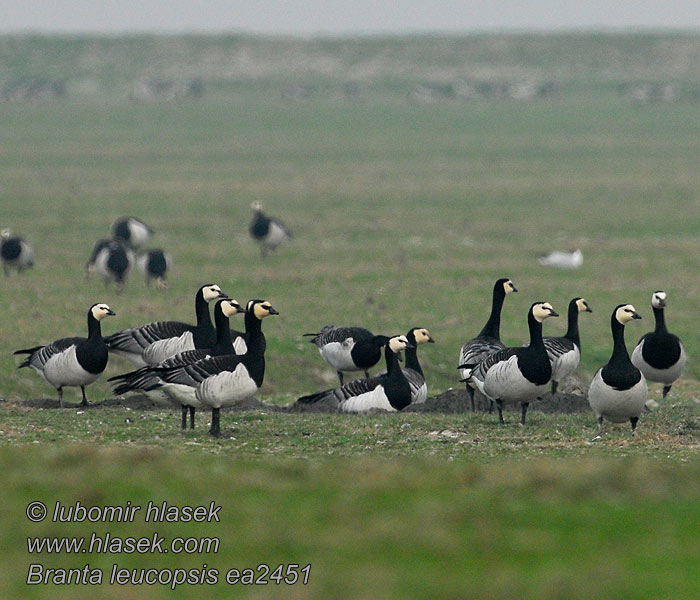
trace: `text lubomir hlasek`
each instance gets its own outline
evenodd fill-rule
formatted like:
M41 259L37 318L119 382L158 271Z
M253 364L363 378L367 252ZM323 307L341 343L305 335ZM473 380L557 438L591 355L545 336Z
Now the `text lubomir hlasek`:
M137 515L143 514L145 522L220 522L219 513L221 506L212 501L209 505L189 506L180 506L170 505L166 502L157 503L150 501L142 514L143 506L134 505L128 500L124 505L104 506L84 506L79 501L70 505L65 505L58 501L54 505L52 522L133 522Z

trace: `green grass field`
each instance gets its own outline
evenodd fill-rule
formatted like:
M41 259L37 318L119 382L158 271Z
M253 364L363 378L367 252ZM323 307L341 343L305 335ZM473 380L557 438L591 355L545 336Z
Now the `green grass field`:
M218 38L95 40L2 38L0 63L11 77L68 77L68 97L48 101L0 102L0 223L24 235L36 247L36 268L0 283L0 463L3 469L0 595L4 598L290 597L295 598L696 598L698 593L700 394L697 282L700 221L700 106L685 96L675 103L631 104L615 87L636 80L672 81L689 90L697 79L693 64L680 61L700 45L696 35L492 38L291 42ZM584 295L595 312L580 319L583 353L579 376L586 383L611 354L610 313L619 302L633 303L645 319L628 327L628 347L653 326L650 293L660 288L668 292L667 323L684 341L689 358L684 376L658 411L643 416L635 439L625 427L608 427L605 439L591 444L596 428L592 414L555 415L532 412L528 427L497 427L492 416L420 414L354 416L286 414L270 410L224 414L221 426L231 437L215 442L206 435L207 416L200 415L196 432L181 433L175 410L131 410L121 405L77 411L36 408L57 394L33 372L17 369L13 350L84 332L86 309L95 301L107 301L118 315L104 322L104 333L158 319L193 320L193 295L201 283L215 282L241 302L254 297L268 298L281 314L265 321L268 366L260 399L275 406L335 383L335 376L302 335L329 323L359 325L391 335L424 325L438 342L420 351L431 395L456 387L459 345L477 333L487 318L493 281L510 276L520 291L506 299L501 329L503 339L514 346L527 340L526 311L534 300L549 300L563 316L570 297ZM163 501L178 505L217 502L223 507L220 526L171 524L155 530L142 522L114 526L115 535L220 535L219 554L170 557L40 555L46 566L149 567L253 567L261 562L313 564L307 587L212 587L26 586L26 535L84 535L109 528L102 524L29 524L23 513L30 500L101 505ZM123 214L136 214L158 230L152 244L170 250L175 262L168 291L148 290L135 272L121 294L85 276L83 268L93 244ZM482 77L552 77L562 86L560 95L538 101L445 99L427 104L410 103L405 95L415 84L475 73ZM204 73L208 91L202 100L143 104L127 101L128 83L145 75L190 76ZM246 233L253 200L287 221L296 238L265 261ZM548 271L536 263L539 253L578 247L585 253L581 270ZM112 397L106 379L131 367L116 357L87 394L94 403ZM298 79L316 86L306 102L281 100L280 87ZM339 93L345 80L362 77L368 85L366 98L351 102ZM251 63L269 70L247 75L238 54L246 43ZM564 318L545 324L545 334L563 334ZM95 94L77 93L87 80L100 83Z

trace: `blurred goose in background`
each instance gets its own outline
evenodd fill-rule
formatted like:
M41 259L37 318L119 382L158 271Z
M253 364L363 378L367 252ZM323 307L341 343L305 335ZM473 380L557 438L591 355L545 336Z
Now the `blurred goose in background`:
M686 354L682 343L679 337L669 332L665 323L665 313L667 294L659 289L652 294L651 304L655 319L655 330L644 335L639 341L632 354L631 361L642 373L647 380L664 384L662 396L665 399L675 381L682 375L686 362Z
M131 216L124 216L116 219L112 225L112 237L133 249L138 249L146 243L154 233L153 229L138 218Z
M21 237L12 235L10 230L6 228L0 232L0 258L1 258L5 275L9 276L11 268L15 268L19 274L24 270L33 267L34 263L34 251L31 245Z
M43 376L46 381L57 389L61 408L63 408L63 387L80 387L82 394L82 406L88 406L85 387L98 379L105 369L108 361L108 352L101 333L101 322L105 317L116 315L107 304L98 303L91 306L87 314L88 338L78 337L61 338L48 344L15 351L14 355L23 354L29 355L17 368L30 367Z
M387 372L368 379L358 379L336 388L301 397L296 402L300 404L312 404L322 401L331 401L342 412L366 412L372 409L379 409L393 412L400 411L411 403L412 393L411 386L399 364L399 353L411 346L406 336L401 335L387 338L384 348Z
M117 285L117 289L120 290L124 287L128 273L134 260L133 252L121 242L114 240L109 240L106 244L102 244L100 239L93 250L93 254L97 250L92 262L92 255L88 265L88 271L92 270L103 278L106 286L113 282Z
M172 260L169 254L160 248L146 250L139 255L136 261L139 271L145 276L146 285L149 286L153 281L156 287L162 289L167 287L167 274L170 269L172 264Z
M251 236L260 246L262 256L265 257L279 246L288 241L293 237L291 232L283 222L276 218L267 216L263 211L261 203L257 202L252 202L251 207L254 212L253 218L249 226L249 232Z
M192 325L177 321L158 321L116 332L104 340L111 352L125 357L138 367L157 364L168 358L187 350L212 347L216 340L216 333L210 317L208 303L225 296L217 284L207 284L200 287L195 296L196 325Z
M501 278L496 281L493 288L491 312L487 322L477 336L466 342L461 348L458 365L476 364L482 361L490 354L498 350L505 349L505 345L500 341L500 321L502 309L505 298L509 293L518 291L509 278ZM461 378L466 381L466 387L470 400L472 412L475 412L474 390L476 385L470 382L468 369L461 369Z
M546 255L543 255L538 258L539 265L565 269L575 269L580 267L583 263L583 255L581 249L577 249L570 252L560 251L554 251Z
M588 401L596 416L600 437L604 418L615 423L630 421L633 433L635 432L639 416L644 409L648 393L646 380L641 372L631 361L624 341L624 326L633 319L642 319L632 304L621 304L614 309L611 316L611 328L613 340L613 352L607 364L596 372L588 390Z

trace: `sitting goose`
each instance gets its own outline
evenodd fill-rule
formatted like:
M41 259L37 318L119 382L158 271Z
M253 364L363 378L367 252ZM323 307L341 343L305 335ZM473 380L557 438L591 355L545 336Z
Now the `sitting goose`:
M434 343L434 339L430 335L427 329L418 327L413 327L405 336L409 343L405 351L405 367L401 370L408 381L411 388L411 404L419 404L423 403L427 400L428 390L423 371L417 356L417 346L424 343ZM387 372L385 370L379 374L382 375Z
M527 346L506 348L495 352L476 365L461 365L460 368L470 368L469 377L481 392L496 403L499 415L499 423L503 423L502 407L504 402L521 402L521 424L525 426L527 410L530 402L543 394L551 379L552 370L542 337L542 323L546 318L559 316L548 302L537 302L532 304L528 312L528 325L531 339Z
M30 367L44 377L46 381L57 389L61 408L63 408L63 387L80 387L82 394L82 406L88 406L85 387L97 380L104 370L108 361L108 352L101 333L101 320L108 316L116 315L107 304L98 303L91 306L87 314L88 338L78 337L61 338L45 345L15 351L14 355L23 354L29 355L17 368Z
M505 349L505 345L500 341L500 320L502 308L506 295L517 290L511 280L507 278L501 278L496 281L493 289L491 313L486 323L478 335L465 343L460 350L459 364L476 364L482 361L490 354L498 350ZM470 401L472 412L475 412L474 384L470 382L468 370L461 370L461 377L467 381L466 386Z
M112 225L112 235L114 239L123 243L129 247L134 249L138 249L146 243L154 233L153 229L138 218L132 216L118 217Z
M342 412L365 412L375 408L393 412L400 411L411 403L412 392L410 384L399 365L399 352L412 347L405 335L390 337L385 344L384 350L387 369L386 373L367 379L360 379L352 381L338 388L324 391L301 397L296 401L301 404L310 404L325 400L332 400L337 402L338 409Z
M157 364L168 358L186 350L211 347L216 342L216 335L209 312L208 302L225 296L218 285L206 284L199 288L195 296L196 325L191 325L176 321L160 321L126 329L113 334L104 340L110 351L127 358L138 367Z
M21 237L12 235L9 229L3 229L0 235L0 259L2 262L5 275L9 277L10 268L15 268L19 274L25 269L33 267L34 263L34 251L31 245Z
M581 346L578 323L579 312L592 312L586 300L578 297L571 300L568 307L568 329L563 337L545 337L543 341L552 366L552 378L551 393L555 395L559 382L575 371L579 364L581 353Z
M588 401L596 416L600 435L602 435L602 426L604 418L610 421L620 423L629 420L634 433L639 416L644 409L648 393L646 380L640 371L630 360L624 339L624 325L634 319L641 319L633 305L621 304L614 309L611 316L611 326L613 341L613 352L607 364L596 372L588 390Z
M652 296L651 304L653 309L655 320L655 330L646 334L640 339L631 356L631 361L642 373L648 381L660 382L664 384L662 396L665 399L673 384L681 375L684 369L686 361L686 354L681 340L675 335L670 333L666 327L664 313L667 295L664 291L655 291Z
M378 363L381 357L381 351L388 339L386 336L373 334L367 329L360 327L337 327L333 325L323 326L319 333L308 333L303 336L313 336L310 342L317 346L322 357L329 365L336 369L341 386L343 383L343 371L364 371L365 377L369 379L369 368Z
M279 246L292 238L292 234L285 224L278 219L268 216L263 212L262 205L258 202L252 202L251 207L255 213L249 227L249 232L252 238L260 244L261 252L263 258L273 251Z
M154 366L146 366L131 372L109 378L108 381L113 382L113 392L117 395L122 395L129 392L139 391L154 399L168 399L182 408L182 428L186 429L188 408L190 416L190 428L194 428L195 409L202 406L196 399L193 388L172 383L166 383L161 380L157 369L185 366L207 357L234 353L229 324L229 317L245 311L236 300L225 298L217 300L214 309L214 317L216 333L216 342L211 348L188 350L169 358Z
M239 404L254 396L263 383L265 368L264 354L266 349L266 341L261 329L262 318L279 314L268 301L255 299L248 302L245 315L247 352L244 356L230 354L206 358L185 366L161 369L156 369L164 382L185 385L195 389L195 397L203 406L212 408L212 419L209 433L216 437L220 437L220 408Z

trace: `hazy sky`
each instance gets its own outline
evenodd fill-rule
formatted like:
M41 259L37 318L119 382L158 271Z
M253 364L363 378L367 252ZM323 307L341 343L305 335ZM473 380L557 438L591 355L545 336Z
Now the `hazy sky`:
M446 32L503 29L546 29L597 28L628 29L671 28L700 29L700 0L461 0L391 0L381 1L359 0L21 0L0 0L0 32L34 31L97 32L153 31L160 32L201 31L239 31L307 35L319 33L338 34L427 31Z

